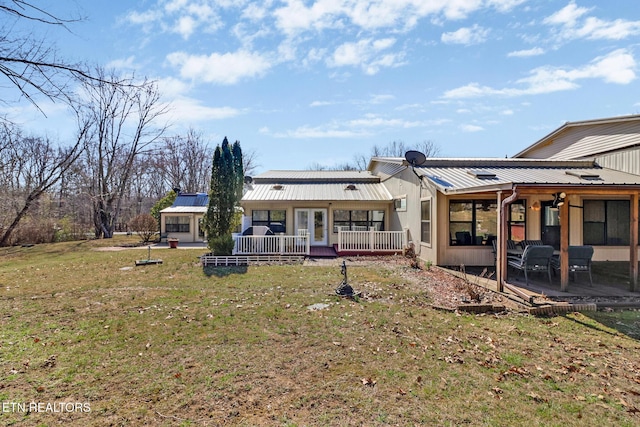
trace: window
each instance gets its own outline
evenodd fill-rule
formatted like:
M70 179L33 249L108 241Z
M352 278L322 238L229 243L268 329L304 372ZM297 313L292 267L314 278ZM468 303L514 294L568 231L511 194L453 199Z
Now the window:
M406 211L407 209L407 199L406 195L401 197L394 200L394 207L396 211Z
M508 239L519 242L525 239L526 233L526 205L524 200L518 200L510 205L510 209L508 221Z
M421 202L421 242L431 244L431 200L425 200Z
M340 226L343 230L354 231L367 231L370 227L374 227L376 231L384 231L384 216L385 212L381 210L368 211L366 210L333 210L333 232L337 233Z
M583 241L585 245L629 245L630 213L630 202L627 200L584 200L583 205Z
M286 210L252 210L252 226L266 226L270 228L274 233L284 233L286 229Z
M190 232L190 216L166 216L165 219L165 232L175 232L186 233Z
M450 241L452 245L483 245L490 244L497 234L497 204L495 200L467 200L463 201L450 201L449 215Z

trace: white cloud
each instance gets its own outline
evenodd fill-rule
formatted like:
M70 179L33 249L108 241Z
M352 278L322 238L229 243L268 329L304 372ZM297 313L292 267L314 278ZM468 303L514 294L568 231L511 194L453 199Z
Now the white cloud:
M563 25L569 27L573 27L577 25L577 21L583 16L588 13L591 9L582 7L578 7L573 1L566 6L543 20L543 23L550 25Z
M172 121L182 123L189 123L212 120L221 120L226 119L240 115L242 111L232 107L209 107L204 105L198 100L186 97L181 97L172 101L169 106L170 110L167 117Z
M471 98L485 96L516 96L541 94L574 89L579 87L578 81L589 79L601 79L607 83L628 84L636 79L636 62L632 54L624 49L620 49L612 52L607 55L596 58L587 65L572 69L568 69L549 67L540 67L531 71L528 77L516 81L524 87L517 88L506 88L498 89L480 85L475 82L452 90L446 91L443 97L449 99Z
M471 27L465 27L461 28L456 31L443 33L441 37L441 42L448 44L459 44L470 45L482 43L486 40L490 31L476 24Z
M350 24L362 29L372 31L387 28L396 31L405 32L415 27L420 19L428 18L437 19L443 17L448 20L457 20L465 18L472 13L485 8L493 8L503 13L508 11L527 0L396 0L392 1L372 0L317 0L308 6L301 0L287 0L285 5L276 9L273 13L276 18L276 26L283 32L290 35L308 31L317 31L329 28L341 28Z
M509 116L514 114L514 111L511 109L506 109L500 112L501 115L505 115Z
M460 129L465 132L474 133L472 132L477 132L485 130L483 127L476 125L469 124L465 124L460 126Z
M104 67L108 69L125 70L129 70L128 71L137 69L138 67L135 62L135 57L133 55L126 58L122 58L110 61Z
M260 54L241 50L234 53L224 53L226 54L213 53L209 55L190 55L184 52L175 52L168 55L167 60L172 66L180 68L180 74L183 78L210 83L215 83L227 85L237 84L240 80L247 78L259 77L268 71L272 66L269 60Z
M335 104L333 102L325 101L314 101L309 104L309 107L319 107L333 105Z
M133 11L126 15L125 20L134 25L141 25L144 31L150 33L158 31L161 32L169 32L178 34L185 40L189 39L197 30L201 28L206 32L213 32L223 27L223 22L212 6L205 1L201 0L173 0L165 2L158 2L158 5L143 12Z
M537 48L533 48L525 50L513 51L508 53L507 56L510 57L530 57L542 55L545 53L544 49L543 49L539 47L535 47Z
M394 45L396 40L392 38L375 40L369 39L364 39L357 42L348 42L341 45L336 48L333 54L326 62L329 67L358 66L362 68L366 74L372 75L377 73L382 68L395 67L403 65L404 52L400 51L395 53L381 54L382 51L388 49Z
M381 104L391 100L395 99L395 95L385 94L379 94L377 95L372 95L370 101L371 104Z
M354 128L386 127L387 128L410 128L424 126L424 122L418 121L410 121L402 119L390 119L377 116L378 115L370 114L363 117L365 118L351 120L347 122L347 126Z
M632 21L621 19L610 21L603 20L595 17L588 17L586 16L593 8L578 7L575 2L571 2L561 10L544 19L542 23L552 26L560 26L559 37L565 40L583 39L600 40L621 40L632 36L636 36L640 34L640 21Z
M342 129L338 129L330 126L328 127L317 126L319 127L302 126L293 130L289 130L284 132L278 132L273 134L274 137L283 138L308 139L311 138L353 138L367 136L371 135L368 133Z
M125 20L133 24L138 25L143 25L143 26L151 24L161 19L162 15L161 11L153 10L149 10L144 12L137 12L135 11L131 12L125 16Z

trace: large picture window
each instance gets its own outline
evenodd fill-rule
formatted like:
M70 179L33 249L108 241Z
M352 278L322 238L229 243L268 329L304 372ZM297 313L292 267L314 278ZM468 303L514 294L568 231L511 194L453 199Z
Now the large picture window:
M450 241L452 245L485 245L490 244L497 234L497 204L495 200L466 200L464 201L450 201L449 208L449 215Z
M175 232L186 233L190 232L190 216L165 216L165 232Z
M431 200L422 200L421 203L421 243L431 244Z
M629 245L630 233L630 202L627 200L583 200L583 242L587 245Z
M252 226L266 226L270 228L274 233L284 233L286 228L286 210L252 210Z
M371 211L363 210L333 210L333 229L334 233L338 232L339 227L348 231L366 231L373 227L377 231L384 231L384 216L385 212L382 210L375 210Z

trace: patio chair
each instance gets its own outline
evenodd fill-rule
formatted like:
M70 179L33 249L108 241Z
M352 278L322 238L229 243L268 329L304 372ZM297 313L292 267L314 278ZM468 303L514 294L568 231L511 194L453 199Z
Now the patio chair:
M527 246L541 246L545 244L541 241L543 240L523 240L519 243L523 251L526 247Z
M525 283L528 284L528 273L537 272L546 272L548 276L549 282L551 285L551 259L553 255L554 249L552 246L546 245L541 246L535 245L530 245L525 247L521 258L508 257L508 266L514 268L520 272L524 272L525 278Z
M457 232L455 233L457 245L470 245L472 240L471 238L471 234L467 231L463 231L461 232Z
M593 286L592 276L591 272L592 258L594 251L593 246L568 246L568 254L569 272L573 273L575 281L578 272L584 272L589 273L590 285ZM554 257L552 260L552 267L556 270L560 270L560 259Z

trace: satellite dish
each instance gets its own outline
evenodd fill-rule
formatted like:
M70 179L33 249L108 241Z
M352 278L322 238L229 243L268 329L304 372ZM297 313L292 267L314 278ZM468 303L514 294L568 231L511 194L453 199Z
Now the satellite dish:
M426 156L422 152L413 150L412 150L405 152L405 158L408 163L413 167L421 165L426 161Z
M248 176L244 176L244 183L247 184L251 184L253 183L253 179L252 177L247 175Z

